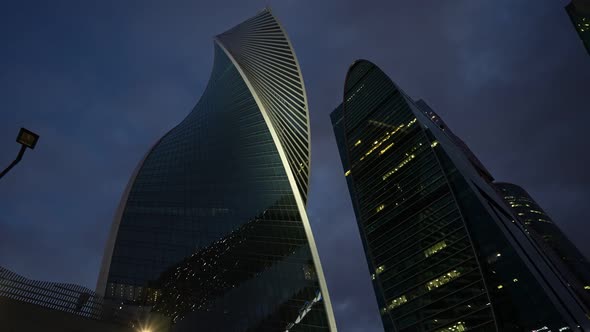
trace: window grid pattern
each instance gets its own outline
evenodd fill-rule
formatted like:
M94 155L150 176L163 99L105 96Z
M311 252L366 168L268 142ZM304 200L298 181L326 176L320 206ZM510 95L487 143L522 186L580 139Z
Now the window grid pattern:
M428 138L402 94L380 70L368 62L360 61L353 65L347 76L341 123L333 117L333 122L341 127L339 143L345 145L343 163L350 172L347 178L353 197L357 217L370 267L373 271L373 282L386 331L426 331L443 330L456 326L494 330L493 316L481 273L459 209L434 151L438 143Z

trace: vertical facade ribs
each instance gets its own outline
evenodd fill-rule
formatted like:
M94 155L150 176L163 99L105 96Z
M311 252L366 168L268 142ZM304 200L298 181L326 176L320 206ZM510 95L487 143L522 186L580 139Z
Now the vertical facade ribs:
M325 280L305 209L309 178L309 119L305 90L298 64L286 34L269 10L264 10L254 17L215 38L215 60L210 80L199 102L185 119L158 141L141 163L123 199L120 210L115 218L97 290L109 300L121 304L121 308L145 307L171 318L174 332L199 330L242 331L335 331L336 327Z
M264 110L270 119L288 159L289 166L294 175L298 189L305 203L309 185L310 160L309 117L305 89L299 66L289 40L278 22L269 11L266 10L259 15L248 20L224 33L217 36L217 40L233 57L256 92Z

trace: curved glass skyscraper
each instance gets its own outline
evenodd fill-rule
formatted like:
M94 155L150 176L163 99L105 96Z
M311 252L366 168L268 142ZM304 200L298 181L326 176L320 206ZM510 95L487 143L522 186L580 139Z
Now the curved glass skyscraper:
M265 10L215 38L215 60L209 83L201 99L186 118L157 142L139 165L124 195L114 222L104 258L97 291L125 306L148 307L171 318L177 331L192 331L196 327L204 331L335 331L335 324L325 281L305 208L309 179L310 151L308 106L300 68L291 45L283 29L269 10Z
M490 176L480 169L466 150L436 119L426 112L391 81L389 77L371 62L362 60L354 62L346 77L343 102L331 115L344 170L366 255L385 331L424 332L496 331L549 331L586 330L590 324L585 312L534 245L490 183Z

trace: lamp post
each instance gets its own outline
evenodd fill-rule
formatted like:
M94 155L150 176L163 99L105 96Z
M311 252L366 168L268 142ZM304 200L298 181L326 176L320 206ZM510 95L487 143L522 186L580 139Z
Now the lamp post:
M22 145L17 157L5 170L0 173L0 179L17 164L22 158L27 148L34 149L35 146L40 136L24 128L21 128L17 137L16 141Z

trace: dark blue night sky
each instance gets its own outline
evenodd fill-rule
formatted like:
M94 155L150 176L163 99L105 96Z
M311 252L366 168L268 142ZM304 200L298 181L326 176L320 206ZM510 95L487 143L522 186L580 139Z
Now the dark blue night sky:
M35 151L27 151L22 162L0 182L0 265L34 279L76 283L94 288L106 238L116 206L134 167L153 143L187 114L202 94L213 64L213 36L257 13L268 3L289 34L302 68L310 105L312 132L312 173L309 213L341 331L380 331L381 325L328 114L341 101L346 70L353 60L364 57L376 63L412 97L425 99L469 145L498 180L514 182L526 188L588 257L590 253L590 208L590 180L587 133L590 120L590 61L563 8L567 1L531 0L387 0L344 1L340 0L206 1L46 1L2 0L0 6L0 168L10 163L19 150L14 138L22 125L42 135Z

